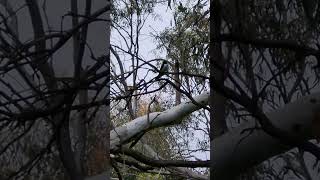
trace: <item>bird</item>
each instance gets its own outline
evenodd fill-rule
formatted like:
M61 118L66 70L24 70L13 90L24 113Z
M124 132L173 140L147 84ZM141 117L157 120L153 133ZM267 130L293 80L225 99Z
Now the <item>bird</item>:
M169 70L169 65L167 60L163 60L162 64L160 68L159 73L155 78L155 80L159 80L163 75L168 74Z

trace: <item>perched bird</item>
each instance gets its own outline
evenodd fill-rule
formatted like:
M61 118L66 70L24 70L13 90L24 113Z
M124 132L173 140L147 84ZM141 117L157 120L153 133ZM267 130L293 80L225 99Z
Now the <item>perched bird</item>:
M162 64L160 68L158 76L155 77L155 80L159 80L163 75L168 74L169 70L169 64L167 60L163 60Z

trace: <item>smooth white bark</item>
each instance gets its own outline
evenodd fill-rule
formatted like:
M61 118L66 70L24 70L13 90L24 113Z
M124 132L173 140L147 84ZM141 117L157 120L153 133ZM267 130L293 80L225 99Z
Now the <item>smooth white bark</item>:
M291 148L283 145L277 140L268 135L261 130L247 131L243 131L249 128L254 128L257 124L255 121L251 120L246 123L219 137L214 140L214 156L213 160L215 172L215 177L218 179L230 179L233 175L237 175L241 171L260 163L276 155L290 150ZM320 92L312 95L304 97L292 103L288 104L276 111L267 113L267 115L274 125L286 131L297 134L306 140L313 139L312 126L319 120L315 119L320 111Z
M194 101L198 103L197 105L189 101L180 104L174 107L163 112L154 112L144 116L139 117L121 126L116 128L110 132L110 144L111 150L115 150L119 148L120 145L126 142L139 133L146 130L152 129L157 127L166 126L171 124L180 123L183 118L187 116L193 112L201 108L198 104L204 105L208 104L209 92L207 92L195 97Z
M248 120L248 122L242 124L214 140L214 156L213 160L215 172L219 177L218 179L225 179L239 173L241 171L252 166L260 163L278 154L282 153L291 149L291 148L283 145L277 140L268 135L261 130L255 129L251 131L248 130L254 128L258 125L256 121L252 120ZM308 140L313 138L314 126L320 119L318 119L320 112L320 93L316 93L309 96L306 96L292 103L286 105L278 110L272 112L266 113L272 123L277 127L289 132L298 134L300 136ZM179 123L184 117L201 108L189 101L188 101L163 112L150 113L149 116L143 116L121 126L116 128L110 132L111 140L111 149L115 150L121 145L140 132L146 130L175 123ZM207 92L194 98L195 101L204 105L208 104L209 93Z

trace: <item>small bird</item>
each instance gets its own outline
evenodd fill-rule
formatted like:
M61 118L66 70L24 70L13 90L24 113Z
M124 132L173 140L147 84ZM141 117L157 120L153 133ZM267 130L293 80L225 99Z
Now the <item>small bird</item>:
M163 75L168 74L169 70L169 65L167 60L163 60L162 64L160 68L159 73L155 78L155 80L159 80Z

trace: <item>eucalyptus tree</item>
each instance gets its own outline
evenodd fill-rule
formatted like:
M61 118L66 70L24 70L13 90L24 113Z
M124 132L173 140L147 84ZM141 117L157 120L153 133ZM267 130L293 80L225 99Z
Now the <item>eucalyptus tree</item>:
M145 176L137 171L152 173L151 178L177 177L199 179L213 178L218 179L260 179L265 178L276 179L299 178L310 179L317 174L312 173L310 161L318 162L320 152L314 141L307 140L319 138L319 93L315 93L319 87L319 6L317 1L254 0L246 1L212 1L210 15L207 1L147 1L119 0L114 2L111 20L110 15L111 2L90 1L80 2L73 0L59 4L53 1L30 0L13 2L1 0L1 54L0 71L1 75L0 106L0 137L1 179L26 177L47 179L51 178L90 179L110 179L110 164L114 165L112 176L127 177L128 172ZM144 24L148 18L160 18L154 11L159 3L165 3L165 7L173 10L173 27L159 34L153 34L167 57L144 58L141 54ZM169 74L153 79L149 77L160 72L158 66L164 60L170 62ZM209 152L209 139L211 147L211 161L195 157L194 152ZM111 21L114 34L123 39L119 42L109 45ZM196 167L209 168L212 170L196 172ZM109 111L112 119L111 125L108 117ZM111 74L108 68L111 57ZM200 133L204 137L195 139ZM109 156L109 147L111 152L111 160ZM52 8L58 4L60 8ZM281 163L277 167L275 161Z
M258 179L267 177L285 179L292 177L299 178L311 179L310 172L311 168L310 163L306 163L306 157L310 161L305 152L311 153L318 159L319 148L308 140L317 137L317 133L310 127L316 124L312 117L317 110L317 105L305 103L318 96L318 94L308 95L318 91L319 86L318 81L318 68L317 63L319 56L319 50L317 46L319 37L319 25L315 19L319 19L319 6L317 1L287 1L283 0L267 1L259 1L212 1L210 18L210 55L211 73L210 84L212 95L211 108L211 130L221 132L228 131L222 135L212 132L211 141L211 159L223 159L219 151L223 149L239 152L238 156L232 156L221 168L213 168L211 172L212 178L229 179L243 173L240 179ZM222 146L215 145L219 140L227 137L231 138L233 135L242 138L235 140L235 144L230 146L226 145ZM219 100L219 96L225 96L229 101L221 101L227 112L224 117L216 115L222 113L214 100ZM281 166L275 166L272 156L285 152L291 149L290 153L277 156L273 159L279 159ZM244 156L240 155L242 150L249 151L257 156L247 157L248 162ZM261 132L278 143L274 144L264 138L260 139ZM256 138L257 143L250 147L251 140ZM233 173L226 170L239 168ZM278 112L278 115L272 115L268 112ZM253 166L264 162L262 166ZM311 9L307 3L313 4ZM212 167L219 162L213 162ZM247 145L247 149L241 149ZM297 111L300 107L302 111ZM243 131L238 131L241 127Z
M318 97L317 90L319 86L318 81L318 60L319 56L318 43L318 30L319 6L316 1L275 1L224 1L212 5L210 43L212 43L211 52L211 91L214 97L209 101L211 106L211 149L212 177L228 179L238 176L243 179L270 177L274 179L284 179L292 177L310 179L315 175L310 164L314 159L304 152L310 152L314 157L319 158L319 150L315 144L307 141L318 137L317 122ZM205 82L198 73L208 72L208 58L206 34L208 27L203 21L207 20L208 12L205 8L201 8L201 4L207 1L196 1L192 9L183 3L176 3L177 10L175 17L176 27L167 30L159 36L160 46L164 48L172 65L172 75L179 75L172 78L173 86L183 89L183 83L189 88L196 83L188 83L186 79L196 77ZM176 62L180 62L180 66L190 67L176 71ZM175 92L177 105L179 102L179 92ZM275 166L274 160L278 160L281 166ZM203 56L196 56L202 52ZM262 148L257 148L257 143ZM203 11L198 11L199 7ZM195 27L199 23L199 27Z
M167 2L153 1L115 1L115 11L113 14L114 22L113 26L112 53L112 73L111 77L112 81L111 100L114 108L111 110L112 118L115 128L111 132L111 148L117 162L118 170L123 177L136 170L151 173L168 174L177 178L178 176L204 179L207 177L184 168L178 167L170 168L170 166L184 166L188 167L188 163L196 165L195 159L188 149L191 148L186 143L184 137L192 137L194 132L186 133L179 133L184 128L189 129L185 119L190 119L197 118L196 115L189 116L194 110L182 114L176 113L182 117L189 115L184 119L179 118L176 122L171 122L169 110L175 106L186 101L194 95L203 92L204 87L200 88L194 93L184 84L180 88L178 80L174 80L179 76L180 69L175 73L173 69L175 68L174 63L171 58L166 59L166 55L154 49L155 57L148 58L141 52L148 50L153 50L146 45L143 40L151 37L158 39L163 35L159 34L156 24L150 27L151 33L146 31L148 23L150 24L150 18L160 22L161 19L170 18L163 13L157 14L157 8L168 11L166 14L176 10L175 2L171 2L169 8ZM145 118L150 118L150 121L156 121L154 114L168 110L168 120L166 125L161 119L159 125L153 125L148 123ZM161 73L160 66L165 61L169 61L169 73L160 77L156 74ZM167 97L174 92L180 93L180 98L174 101ZM144 159L148 159L152 162L157 159L164 164L158 165L147 163ZM148 157L136 156L139 151L145 153ZM204 161L201 166L208 166L208 162ZM193 83L194 79L188 81L195 87ZM187 42L181 37L179 41ZM137 173L137 177L143 174ZM183 53L187 54L187 49ZM181 123L185 125L179 127ZM168 127L170 124L175 126ZM207 148L202 151L208 151ZM177 54L177 58L181 55ZM157 169L160 165L161 169Z
M88 0L80 2L75 0L65 1L28 0L22 1L14 1L0 0L1 27L0 42L0 120L0 165L0 179L60 179L64 178L80 180L98 173L105 172L105 177L109 177L110 169L108 130L109 124L108 111L100 112L101 108L108 109L109 103L108 92L109 78L110 15L111 1L94 1ZM95 156L95 152L105 152L100 156ZM103 159L104 163L98 163Z

